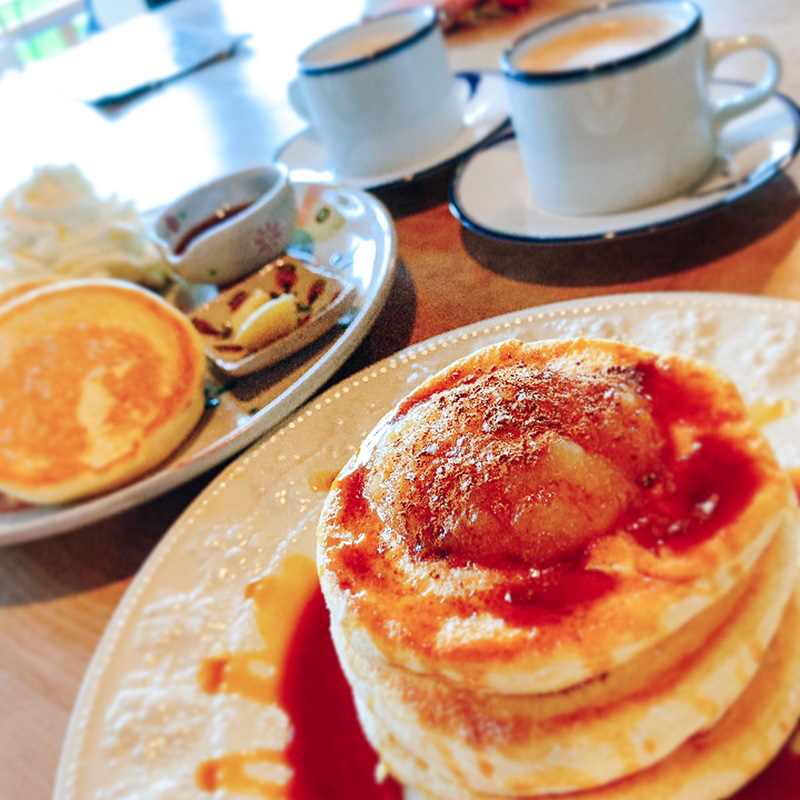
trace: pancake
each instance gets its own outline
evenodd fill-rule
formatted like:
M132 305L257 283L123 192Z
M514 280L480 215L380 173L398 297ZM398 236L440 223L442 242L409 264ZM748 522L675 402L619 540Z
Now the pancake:
M537 800L682 800L718 800L729 797L756 777L777 754L790 735L800 714L800 587L795 587L778 631L765 656L763 665L745 691L714 727L689 739L671 755L649 768L617 782L579 793L540 795ZM457 792L450 794L452 787L440 784L435 775L428 773L426 785L429 791L412 790L406 793L406 799L431 798L453 800L506 800L508 796Z
M100 279L62 282L28 288L0 306L0 474L0 490L13 498L37 504L61 503L105 491L131 481L156 466L182 444L200 419L204 408L205 357L199 336L185 317L157 295L126 282Z
M52 285L54 281L47 279L20 281L0 289L0 305L15 299L33 290L46 286Z
M706 364L676 354L658 354L618 342L578 339L524 344L512 341L480 350L423 383L381 420L334 482L318 525L317 562L337 653L352 688L365 733L397 780L441 798L584 796L644 775L717 726L757 679L796 580L799 509L789 480L751 419L733 382Z
M530 796L577 791L608 783L646 768L670 754L688 738L714 725L751 682L777 629L797 577L797 526L791 523L777 535L751 573L734 590L655 647L608 674L552 694L513 695L476 692L454 686L452 682L362 658L349 647L343 630L333 629L337 653L358 704L359 715L371 741L388 764L398 763L405 771L391 770L405 785L426 786L432 774L449 787L443 798L471 797L471 792ZM437 754L429 764L425 754Z
M335 625L354 626L351 645L366 657L445 676L471 688L515 694L555 691L607 672L661 640L726 593L754 563L796 503L788 477L779 468L766 441L752 425L734 384L709 366L675 355L660 356L631 346L594 340L569 340L525 345L512 341L478 351L422 384L380 422L334 482L320 520L317 555L321 582Z

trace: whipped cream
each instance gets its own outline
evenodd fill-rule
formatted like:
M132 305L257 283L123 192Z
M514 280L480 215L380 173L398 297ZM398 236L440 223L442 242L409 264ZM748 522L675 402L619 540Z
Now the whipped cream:
M37 169L28 182L21 185L0 201L0 288L22 281L46 278L111 277L155 287L163 286L169 275L169 269L160 250L147 234L146 227L131 202L121 202L116 197L100 198L76 165L59 167L48 166Z

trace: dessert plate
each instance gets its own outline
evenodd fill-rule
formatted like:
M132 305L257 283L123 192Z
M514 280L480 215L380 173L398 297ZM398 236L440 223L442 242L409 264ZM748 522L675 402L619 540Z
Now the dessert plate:
M371 189L414 180L449 165L485 141L505 126L509 120L502 74L490 72L463 72L456 75L461 93L463 130L447 147L409 164L401 170L355 178L336 175L328 162L327 152L312 128L306 129L283 146L275 158L288 166L292 179L328 183L336 181L364 189Z
M327 270L352 292L350 309L325 333L273 366L246 377L235 378L211 371L206 383L207 410L189 440L156 471L131 484L107 494L66 505L18 508L0 501L0 545L40 538L94 522L167 492L233 456L275 426L325 384L365 337L388 297L395 269L396 239L393 220L383 204L369 194L356 189L310 183L294 183L298 213L298 229L286 254ZM218 296L216 286L179 283L168 298L187 314Z
M53 800L146 796L165 800L204 796L196 784L198 767L212 757L279 749L289 735L284 713L238 694L206 694L197 675L205 659L222 654L251 654L264 649L247 586L277 566L288 554L301 553L313 558L316 522L332 475L341 468L379 418L415 385L450 362L488 344L514 337L526 340L583 335L623 339L652 349L675 350L709 361L729 373L762 420L772 419L763 428L784 467L800 467L800 303L737 295L706 293L665 293L610 296L544 306L483 321L408 348L333 386L225 469L164 536L132 584L108 626L85 677L66 736ZM793 779L775 783L774 800L794 799ZM289 676L292 681L319 680L318 662ZM258 616L261 631L280 627L281 620ZM349 766L334 762L338 775ZM316 687L312 696L325 703ZM214 797L241 796L221 792Z
M569 216L547 211L538 206L530 196L519 149L513 132L496 140L477 151L458 167L451 183L450 206L452 213L468 228L485 235L507 240L525 242L553 242L603 239L655 230L727 205L748 194L787 166L797 152L800 111L786 96L776 95L758 108L726 125L721 131L720 156L702 182L684 195L645 208L608 215ZM715 95L739 84L717 81L712 88Z
M278 258L248 277L222 292L213 300L196 309L189 316L203 340L207 357L222 371L234 377L246 375L272 365L286 358L312 342L329 330L350 308L356 293L355 287L335 274L289 258ZM248 300L258 294L264 303L267 299L292 294L297 312L297 328L252 350L232 343L231 338L240 323L236 314L245 315Z

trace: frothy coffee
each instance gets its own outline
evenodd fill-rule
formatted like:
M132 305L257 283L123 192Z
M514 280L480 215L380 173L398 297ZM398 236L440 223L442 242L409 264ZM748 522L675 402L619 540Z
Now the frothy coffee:
M631 56L657 45L679 32L685 25L684 21L674 16L643 15L619 17L593 22L589 20L578 27L573 27L561 34L550 38L532 36L531 45L514 60L517 69L532 72L553 72L585 68Z
M374 33L361 38L344 41L335 45L331 44L325 52L321 51L317 54L315 59L318 65L331 66L370 57L399 43L404 39L403 33L392 32L384 34Z

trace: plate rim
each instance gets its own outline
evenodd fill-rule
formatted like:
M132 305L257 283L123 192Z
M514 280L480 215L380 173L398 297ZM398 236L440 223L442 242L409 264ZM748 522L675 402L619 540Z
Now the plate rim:
M375 179L369 177L348 179L332 177L332 182L347 180L348 184L366 190L387 189L423 180L453 166L485 145L510 125L510 118L506 102L505 117L483 137L443 160L409 173L400 174L387 180ZM454 72L455 77L471 82L476 75L483 80L487 78L498 83L500 89L504 91L502 73L498 70L473 69ZM291 172L313 168L305 166L291 166L283 160L283 156L290 147L308 135L312 127L308 126L282 144L275 153L274 160L283 162ZM474 91L465 104L465 109L474 96ZM321 168L330 172L330 167L326 165Z
M366 367L338 382L297 409L294 416L288 416L268 435L244 451L205 487L173 523L142 564L111 615L86 669L76 697L62 744L53 792L53 800L74 800L74 767L87 745L86 732L116 647L141 599L173 551L195 532L194 520L204 507L226 487L243 465L267 448L274 446L283 431L296 429L311 412L310 406L325 408L336 395L343 396L353 387L391 369L393 362L404 364L434 349L442 349L455 342L490 334L523 322L572 317L624 308L655 306L659 308L721 308L729 310L775 311L800 315L800 300L726 292L702 291L666 291L622 293L575 298L509 312L462 326L411 345Z
M716 201L704 207L645 224L593 233L558 236L539 236L520 234L489 228L473 219L460 206L457 199L458 185L471 160L482 152L517 137L513 129L487 140L463 158L456 169L448 188L448 205L453 216L467 229L492 239L520 244L560 244L597 242L650 234L714 213L748 195L784 171L800 151L800 106L783 92L776 92L770 99L779 100L784 104L795 127L795 136L791 151L773 163L770 169L752 179L753 173L742 183L733 187ZM728 79L714 79L715 84L734 87L745 87L750 85L743 81ZM593 215L613 217L615 215Z
M249 425L233 427L190 460L182 457L114 490L64 506L56 506L53 511L21 521L12 520L14 512L0 513L0 547L39 540L74 530L81 526L99 522L131 508L141 505L183 485L251 446L256 440L281 424L311 397L320 390L353 353L368 334L388 299L397 269L398 245L395 221L385 204L378 198L364 190L340 184L322 184L306 181L296 181L294 186L319 187L324 190L354 194L365 208L369 208L382 232L385 251L382 263L383 278L364 293L362 307L342 334L327 352L267 406L275 404L271 412L261 419L256 414Z

